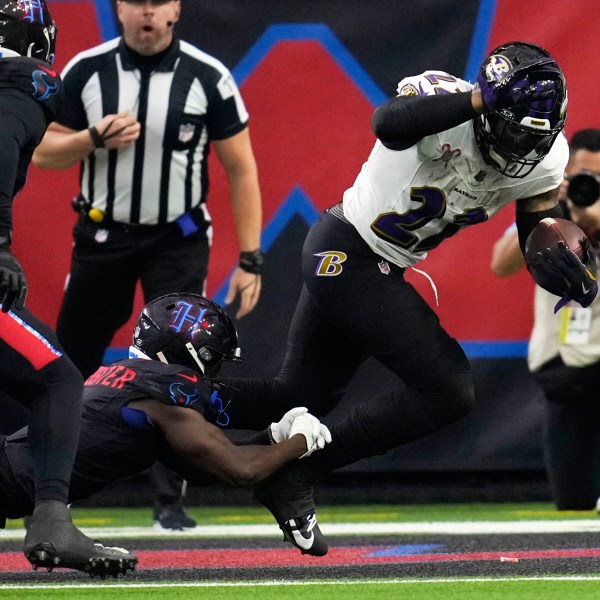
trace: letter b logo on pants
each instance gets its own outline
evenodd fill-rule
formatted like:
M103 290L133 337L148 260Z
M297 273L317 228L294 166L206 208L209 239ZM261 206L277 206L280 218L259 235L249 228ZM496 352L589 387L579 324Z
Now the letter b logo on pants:
M342 270L342 263L347 260L347 256L345 253L337 251L329 251L316 254L314 256L322 257L317 266L315 273L316 276L336 276L341 274Z

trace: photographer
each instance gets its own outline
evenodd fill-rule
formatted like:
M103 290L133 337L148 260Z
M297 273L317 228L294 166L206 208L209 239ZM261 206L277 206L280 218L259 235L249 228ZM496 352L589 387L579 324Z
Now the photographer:
M600 391L600 302L596 301L586 309L572 302L554 314L555 297L536 285L534 305L534 325L528 349L528 366L543 389L546 400L544 410L544 449L547 472L555 505L560 510L589 510L595 507L600 495L600 403L597 398ZM559 196L567 219L571 220L584 230L595 246L600 239L600 129L584 129L576 132L570 141L569 158ZM491 264L492 271L499 276L508 276L519 270L525 263L519 247L516 230L513 226L494 245Z

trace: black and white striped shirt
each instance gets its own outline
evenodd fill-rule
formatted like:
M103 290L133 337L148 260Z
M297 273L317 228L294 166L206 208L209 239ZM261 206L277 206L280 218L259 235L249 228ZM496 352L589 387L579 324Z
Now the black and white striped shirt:
M227 68L219 61L186 42L175 40L158 65L152 70L139 66L120 37L78 54L68 63L62 74L65 87L66 103L57 120L60 125L76 130L83 130L96 123L106 115L129 111L142 125L140 137L131 147L119 150L97 149L83 161L80 177L81 193L87 204L103 211L108 219L122 223L145 224L163 224L171 222L192 209L201 206L206 220L211 220L204 207L208 184L207 159L210 139L227 139L247 127L248 114L236 84Z

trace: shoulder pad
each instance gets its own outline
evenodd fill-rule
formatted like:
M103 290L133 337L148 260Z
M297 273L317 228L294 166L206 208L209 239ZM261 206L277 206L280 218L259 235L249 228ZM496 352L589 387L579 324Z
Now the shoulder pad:
M407 77L400 81L397 88L397 92L399 96L424 96L453 93L472 90L473 85L446 72L442 71L426 71L420 75Z
M54 120L62 105L64 92L61 78L53 68L47 63L27 57L15 57L0 60L0 88L9 88L19 90L33 97L45 110L49 119Z

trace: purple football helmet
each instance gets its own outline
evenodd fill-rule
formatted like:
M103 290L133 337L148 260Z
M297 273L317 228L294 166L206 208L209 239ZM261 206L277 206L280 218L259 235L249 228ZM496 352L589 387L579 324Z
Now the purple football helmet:
M511 42L494 49L483 62L476 78L484 96L484 104L488 94L499 102L494 109L477 117L474 122L475 138L485 161L506 176L516 178L524 178L548 154L556 138L564 128L567 104L567 90L564 75L553 57L545 50L537 45L525 42Z

